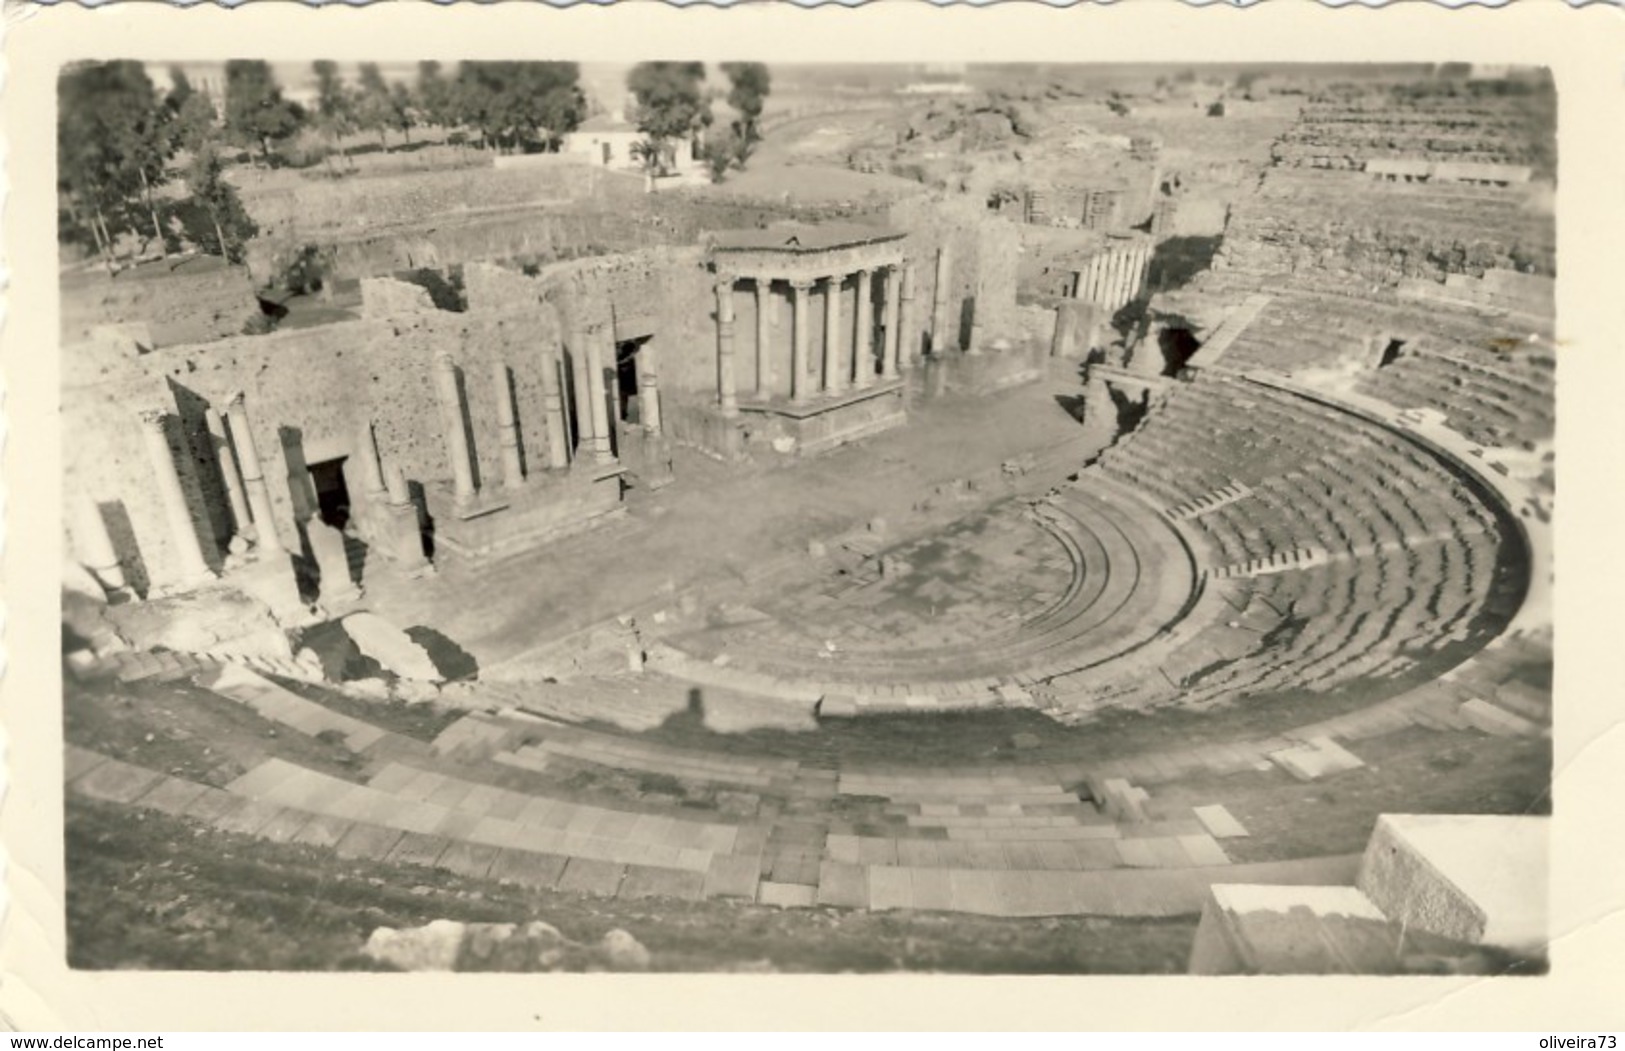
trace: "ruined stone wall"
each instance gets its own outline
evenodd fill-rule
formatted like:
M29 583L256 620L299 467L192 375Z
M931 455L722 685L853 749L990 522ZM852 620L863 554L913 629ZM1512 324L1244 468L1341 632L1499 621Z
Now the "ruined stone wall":
M1017 270L1018 298L1035 300L1047 296L1070 296L1076 273L1085 266L1089 258L1099 251L1105 239L1103 235L1094 231L1061 229L1038 226L1020 227L1020 251Z
M485 314L428 311L165 350L127 361L92 382L64 391L65 466L68 480L103 503L117 503L130 525L114 530L116 548L146 565L148 578L161 582L173 578L172 544L135 414L139 408L159 408L176 416L189 439L174 439L197 530L211 556L209 537L224 538L227 510L215 451L199 429L203 411L226 407L232 392L243 388L280 535L291 550L300 550L298 525L316 511L315 494L305 469L308 464L344 456L348 490L357 509L364 505L364 485L355 467L362 422L373 419L381 455L417 483L451 476L431 367L436 350L446 349L461 370L479 478L488 485L501 479L493 364L502 360L511 370L524 459L533 471L547 464L539 347L557 345L562 335L554 313L539 299L525 309Z
M869 202L794 207L750 199L715 199L680 193L641 196L609 207L596 202L570 207L541 207L456 221L425 222L419 227L348 237L333 243L338 273L349 278L380 275L421 267L445 267L476 260L508 259L535 265L621 253L662 246L694 245L703 231L759 227L787 219L810 222L837 220L883 222L884 208ZM260 254L268 260L273 243L267 239Z
M1393 158L1531 166L1550 176L1555 160L1555 93L1548 88L1499 95L1463 86L1459 93L1439 93L1426 86L1396 86L1377 91L1344 89L1320 93L1305 105L1296 124L1283 133L1272 148L1272 161L1281 166L1360 169L1372 158Z
M950 252L948 335L951 345L963 345L974 318L982 325L984 339L1012 338L1019 332L1014 317L1019 280L1021 227L989 214L978 200L951 196L945 199L917 198L895 203L889 211L888 225L911 232L906 255L916 263L915 310L919 330L930 331L936 283L937 250L946 245Z
M1340 274L1391 287L1404 277L1442 281L1449 274L1481 276L1486 269L1503 268L1549 275L1555 273L1555 226L1550 211L1523 189L1377 182L1360 175L1276 170L1270 172L1256 194L1237 202L1220 251L1223 265L1262 274Z
M641 192L640 179L561 158L554 165L498 170L489 166L331 179L316 168L296 180L278 179L275 184L255 179L252 171L241 176L241 192L245 207L267 236L300 236L315 239L420 222L429 217L474 216L483 211L502 210L589 199L605 201L635 197Z
M100 272L62 283L60 333L65 344L88 340L98 326L143 323L154 345L165 346L204 341L237 334L259 310L249 275L240 267L209 268L193 273L185 262L172 272L168 263L150 264L144 271L125 271L110 279Z

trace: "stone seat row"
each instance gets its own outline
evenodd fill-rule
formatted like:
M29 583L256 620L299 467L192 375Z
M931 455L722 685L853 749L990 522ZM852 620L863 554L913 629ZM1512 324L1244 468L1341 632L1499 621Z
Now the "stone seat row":
M1492 446L1549 440L1556 422L1551 395L1513 393L1476 379L1466 379L1445 365L1422 364L1430 359L1420 356L1404 359L1363 380L1362 392L1400 407L1432 408L1444 413L1451 426L1473 441Z
M893 651L873 654L839 652L834 658L772 649L744 652L730 648L728 661L749 668L772 668L775 674L804 674L811 687L825 693L867 695L887 685L900 673L909 675L911 696L930 695L968 686L985 696L1006 685L1058 673L1107 657L1139 636L1156 631L1157 611L1177 612L1187 580L1179 574L1165 573L1152 586L1142 579L1138 569L1142 559L1159 550L1168 558L1185 559L1172 533L1153 541L1146 510L1117 505L1103 488L1081 503L1063 489L1046 512L1060 532L1072 534L1089 565L1081 575L1082 586L1057 609L1022 626L1021 630L965 654L960 646L917 653Z

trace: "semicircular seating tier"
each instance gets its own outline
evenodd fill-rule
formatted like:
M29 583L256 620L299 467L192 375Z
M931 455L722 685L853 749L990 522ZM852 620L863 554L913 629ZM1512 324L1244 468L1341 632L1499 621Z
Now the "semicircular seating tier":
M1503 629L1526 594L1528 552L1497 496L1448 457L1379 422L1265 383L1214 373L1174 388L1139 427L1068 484L1028 509L1012 502L968 517L947 529L878 550L857 568L807 579L729 620L664 641L668 671L700 681L789 684L796 696L871 695L905 698L909 707L970 707L1017 689L1061 715L1175 703L1203 707L1283 691L1398 690L1456 665Z

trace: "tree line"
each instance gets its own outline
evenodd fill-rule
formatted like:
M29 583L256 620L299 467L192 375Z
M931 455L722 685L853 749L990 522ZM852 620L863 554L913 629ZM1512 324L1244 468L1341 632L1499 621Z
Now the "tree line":
M447 142L504 153L556 151L589 114L576 63L461 61L450 74L436 61L420 62L414 80L387 81L377 64L362 63L351 81L332 60L313 62L314 97L309 108L285 97L268 62L241 59L225 63L222 100L194 87L181 67L170 68L167 91L154 84L144 64L135 61L85 62L65 68L59 83L58 174L62 237L99 253L111 272L120 265L120 245L135 257L179 251L183 243L239 263L245 243L258 231L224 172L244 150L253 164L282 164L286 147L305 131L321 139L329 168L337 172L336 158L353 169L352 140L358 134L375 134L386 151L392 134L409 144L413 127L447 129ZM696 143L715 180L732 168L743 168L760 140L759 120L772 81L761 63L723 63L729 86L726 98L736 117L725 128L716 128L703 63L647 62L633 67L626 81L634 106L629 116L642 137L634 150L651 180L672 170L679 144Z

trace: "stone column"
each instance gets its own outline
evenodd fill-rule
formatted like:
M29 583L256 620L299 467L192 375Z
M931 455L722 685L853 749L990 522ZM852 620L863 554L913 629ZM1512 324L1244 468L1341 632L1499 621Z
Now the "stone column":
M1139 279L1139 285L1141 289L1146 288L1149 277L1149 271L1154 253L1152 246L1146 245L1142 250L1142 258Z
M1091 257L1087 263L1080 283L1079 298L1089 302L1098 304L1098 281L1099 255Z
M900 345L899 361L901 366L912 366L917 362L919 353L915 302L916 284L916 274L913 262L905 262L902 267L901 278L901 298L898 334Z
M230 435L240 463L248 499L255 526L257 543L261 553L282 553L286 550L276 529L273 509L254 440L243 393L238 391L228 402L228 419Z
M567 467L570 460L568 429L565 422L561 389L562 385L560 356L555 351L544 354L541 365L544 407L549 466L555 469Z
M76 553L81 564L90 572L109 594L109 598L127 598L130 594L128 583L100 510L95 501L82 491L76 491L73 498L74 508L74 525L73 534Z
M764 399L771 395L772 371L771 354L772 292L770 279L758 277L755 282L756 309L756 395Z
M455 500L460 503L471 501L476 495L471 466L471 453L464 425L462 399L457 380L455 365L449 353L443 351L435 355L434 366L437 393L445 434L447 456L453 476Z
M167 519L174 548L179 581L186 584L197 583L214 577L204 558L203 552L185 497L165 428L165 413L156 409L141 413L144 436Z
M215 445L219 467L227 494L233 521L233 535L229 543L233 550L239 550L243 542L254 539L255 532L247 502L241 474L231 448L228 432L228 423L224 412L209 410L206 417L210 436Z
M392 463L386 472L386 489L388 504L393 507L405 507L411 505L410 491L403 472L398 464Z
M806 402L811 384L808 379L810 343L809 332L809 308L808 297L811 287L811 281L797 280L791 282L793 298L792 401L799 404Z
M842 394L846 388L843 361L840 319L840 304L842 280L841 276L832 276L825 279L825 318L823 368L823 386L825 391L832 394Z
M1085 422L1091 426L1109 423L1113 417L1113 406L1109 388L1106 380L1091 369L1086 380L1085 405Z
M369 540L375 539L380 527L386 501L386 488L371 419L364 419L358 431L357 454L364 494L360 507L364 514L356 516L361 520Z
M950 346L949 331L949 286L951 266L949 249L944 245L938 252L936 263L936 279L934 293L932 327L930 346L931 352L935 355L946 353Z
M732 299L734 282L732 278L721 277L715 286L718 347L718 391L721 410L725 418L738 415L737 392L734 364L734 319Z
M875 379L874 338L875 328L872 315L872 272L869 268L856 271L857 285L856 323L854 347L854 386L862 390L872 385Z
M1118 298L1120 275L1120 260L1119 253L1113 249L1107 256L1105 262L1105 277L1103 303L1109 311L1115 312L1119 306Z
M970 331L966 349L967 353L971 355L980 355L982 351L983 331L984 290L980 277L978 277L972 302L972 310Z
M390 516L393 526L391 547L395 556L409 575L418 576L434 572L425 555L417 509L411 500L409 489L400 465L392 463L385 473Z
M662 432L659 395L656 373L646 368L640 372L639 380L640 386L639 404L641 419L646 434L650 436L659 436Z
M515 489L523 486L524 478L517 433L517 424L508 367L499 361L494 363L492 372L493 392L496 398L499 440L505 488Z
M574 422L576 436L575 457L577 461L592 450L593 416L590 406L588 341L585 324L578 320L572 325L569 350L572 384L572 396L571 417Z
M608 413L602 349L603 342L612 339L612 333L608 326L601 326L588 333L586 347L587 351L588 389L593 436L591 446L595 459L600 463L606 463L614 459Z
M900 269L895 265L887 268L885 275L884 326L884 340L881 353L883 377L888 380L894 379L899 375L901 350L900 311Z

